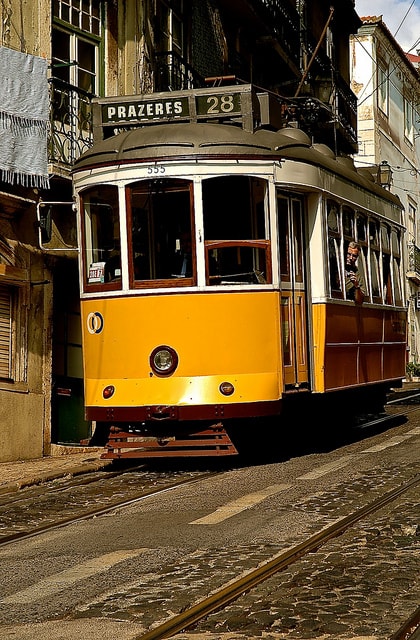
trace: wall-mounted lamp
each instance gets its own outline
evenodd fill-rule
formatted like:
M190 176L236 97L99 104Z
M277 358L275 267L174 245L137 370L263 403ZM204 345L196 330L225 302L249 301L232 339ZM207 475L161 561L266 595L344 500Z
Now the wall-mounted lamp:
M382 187L386 189L390 189L392 181L392 169L388 162L385 160L378 165L377 181Z

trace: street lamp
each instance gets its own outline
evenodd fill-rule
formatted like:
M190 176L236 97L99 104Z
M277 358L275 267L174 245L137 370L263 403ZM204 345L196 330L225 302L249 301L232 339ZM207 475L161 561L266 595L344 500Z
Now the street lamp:
M392 182L392 168L386 160L383 160L378 166L377 181L382 187L389 190Z

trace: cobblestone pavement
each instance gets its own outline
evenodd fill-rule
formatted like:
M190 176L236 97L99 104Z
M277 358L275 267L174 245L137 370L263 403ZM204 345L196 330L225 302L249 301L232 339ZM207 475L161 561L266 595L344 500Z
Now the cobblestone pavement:
M411 490L389 506L354 526L350 530L299 561L231 604L227 609L210 616L196 628L173 636L173 640L246 640L260 638L267 640L387 640L419 605L420 537L418 490ZM163 621L245 572L286 549L279 543L287 513L298 525L296 534L287 535L287 547L295 544L341 517L409 479L418 472L415 453L412 448L412 463L395 462L371 470L313 495L276 508L281 534L270 537L264 529L254 534L249 544L230 543L168 552L152 563L155 550L151 549L138 560L133 560L130 581L118 583L117 571L113 576L117 582L97 597L75 606L63 620L41 623L37 640L61 637L73 640L77 637L70 628L97 629L106 622L121 626L118 638L140 638L139 629L145 630L159 619ZM56 474L62 475L95 470L107 461L100 461L100 450L89 449L68 455L40 460L0 464L0 491L7 486L18 488ZM15 635L15 627L6 628L6 639L33 640L33 628L26 637L21 626L22 635ZM22 626L38 617L29 607L19 613ZM63 632L69 624L68 636Z
M418 488L411 491L395 504L381 510L380 515L373 515L338 538L328 543L314 554L304 558L239 599L224 611L210 616L198 629L209 638L225 637L236 638L253 637L298 639L355 638L388 639L419 606L420 582L420 527L418 523ZM188 634L174 636L179 640L194 637Z
M419 552L420 542L417 490L411 491L387 508L365 520L311 554L270 579L217 614L212 615L191 632L177 635L176 639L243 640L247 638L288 639L355 639L386 640L412 614L419 604L420 568ZM280 545L267 544L262 533L252 544L199 550L167 563L158 572L147 573L123 590L110 592L74 612L76 618L125 619L148 627L156 622L157 611L161 621L208 595L217 588L284 550ZM356 508L411 478L417 471L414 463L402 469L396 465L369 474L294 504L294 511L302 513L309 524L305 531L287 540L290 547L349 513L352 506ZM284 505L284 513L290 513L290 505Z

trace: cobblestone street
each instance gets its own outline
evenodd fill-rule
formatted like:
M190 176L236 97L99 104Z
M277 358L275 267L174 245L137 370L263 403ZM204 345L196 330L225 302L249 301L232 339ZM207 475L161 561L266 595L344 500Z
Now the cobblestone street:
M218 638L220 633L236 632L242 638L250 637L311 639L316 638L364 638L387 639L399 628L402 620L419 606L420 580L420 536L418 492L417 487L394 505L382 510L379 517L375 515L283 572L275 576L250 593L242 597L221 613L210 616L207 622L199 626L200 632L212 633L211 638ZM175 637L179 640L192 636L182 634ZM408 475L415 469L406 469Z
M5 640L76 640L83 636L93 640L138 640L148 629L166 621L222 587L278 556L416 477L418 470L418 419L413 419L377 435L322 453L304 455L278 463L229 469L161 494L103 516L67 526L27 542L22 541L1 550L3 596L0 602L0 629ZM364 518L343 533L298 560L193 627L171 636L180 640L245 640L260 638L271 640L388 640L414 612L419 605L420 535L417 488L412 488L379 511ZM139 472L116 476L114 486L106 478L90 485L91 497L109 493L111 485L124 498L123 486L139 489L147 476L153 486L164 481L164 473ZM79 474L81 465L91 465L94 472L99 463L97 454L78 453L72 470ZM51 477L65 470L60 460L55 467L49 459ZM67 484L52 484L51 500L56 500L54 490L67 491ZM10 496L23 499L28 490L14 488ZM268 488L263 500L254 504L249 498ZM43 486L37 487L40 496L32 510L42 509Z

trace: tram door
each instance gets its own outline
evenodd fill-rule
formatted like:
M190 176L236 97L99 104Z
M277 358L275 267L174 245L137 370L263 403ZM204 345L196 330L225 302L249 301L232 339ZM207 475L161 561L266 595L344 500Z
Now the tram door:
M283 371L285 391L291 391L300 388L307 388L309 379L308 364L307 330L306 313L306 292L304 262L305 257L303 237L303 201L295 197L285 196L279 193L277 197L277 203L279 223L279 251L281 284L280 307L280 314L282 346Z

